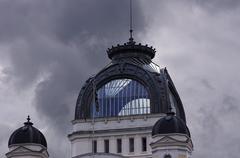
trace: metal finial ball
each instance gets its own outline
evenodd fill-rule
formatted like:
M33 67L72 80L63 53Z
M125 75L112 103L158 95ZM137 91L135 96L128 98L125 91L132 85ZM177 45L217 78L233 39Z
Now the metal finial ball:
M27 121L30 122L30 120L31 120L29 115L28 114Z

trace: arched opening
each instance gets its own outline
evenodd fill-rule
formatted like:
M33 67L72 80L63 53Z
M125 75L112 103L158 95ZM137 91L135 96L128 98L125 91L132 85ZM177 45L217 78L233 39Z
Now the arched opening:
M173 157L169 154L167 154L163 156L165 157L163 158L171 158Z
M115 79L108 82L98 89L96 94L97 96L97 104L95 100L95 102L90 105L92 105L91 109L92 113L95 117L111 117L122 116L133 115L146 114L150 113L150 97L147 90L142 84L135 80L125 78L123 79ZM96 105L98 106L98 110L96 110Z

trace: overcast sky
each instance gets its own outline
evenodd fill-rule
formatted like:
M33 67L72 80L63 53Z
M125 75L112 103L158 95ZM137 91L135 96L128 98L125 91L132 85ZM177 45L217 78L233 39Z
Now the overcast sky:
M49 152L51 157L65 158L70 156L70 144L66 136L71 132L71 121L74 116L75 103L82 84L91 75L97 72L110 62L106 54L106 49L118 43L122 43L128 40L128 27L129 23L128 0L40 0L0 0L0 130L0 158L8 151L7 144L11 133L25 122L27 115L31 115L33 124L42 131L47 138ZM238 158L240 154L240 138L239 134L240 126L240 75L239 70L240 62L240 1L236 0L134 0L134 37L137 42L152 45L156 48L157 52L154 62L161 67L167 68L177 88L185 108L188 126L191 133L194 145L193 158L200 158Z

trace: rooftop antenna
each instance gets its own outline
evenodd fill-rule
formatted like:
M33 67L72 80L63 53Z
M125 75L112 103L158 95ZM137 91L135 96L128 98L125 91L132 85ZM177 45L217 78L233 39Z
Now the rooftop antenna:
M130 11L130 28L129 32L130 30L130 35L129 42L132 43L133 43L134 39L133 38L133 25L132 27L133 20L132 7L132 0L130 0L130 9L129 7Z

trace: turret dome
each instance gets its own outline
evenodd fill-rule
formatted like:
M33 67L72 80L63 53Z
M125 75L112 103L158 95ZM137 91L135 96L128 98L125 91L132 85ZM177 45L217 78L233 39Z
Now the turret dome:
M29 121L31 120L30 119L28 115L28 117L27 122L25 122L23 127L21 127L12 133L12 134L9 139L8 146L20 144L23 144L30 143L44 145L42 146L47 147L47 143L45 138L44 136L37 128L33 127L33 123Z
M152 132L152 136L160 134L171 134L176 133L185 134L190 137L190 133L188 128L184 121L178 117L172 112L170 112L166 114L168 115L158 120L153 127Z

